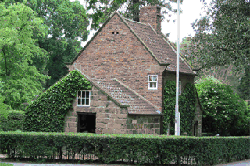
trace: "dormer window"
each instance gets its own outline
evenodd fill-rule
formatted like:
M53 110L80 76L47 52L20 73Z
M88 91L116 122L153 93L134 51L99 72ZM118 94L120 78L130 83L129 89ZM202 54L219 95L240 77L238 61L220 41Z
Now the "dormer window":
M158 86L158 75L149 75L148 78L148 89L151 90L157 90Z
M91 91L85 90L81 90L83 91L78 91L77 100L78 101L77 106L90 106L90 101Z

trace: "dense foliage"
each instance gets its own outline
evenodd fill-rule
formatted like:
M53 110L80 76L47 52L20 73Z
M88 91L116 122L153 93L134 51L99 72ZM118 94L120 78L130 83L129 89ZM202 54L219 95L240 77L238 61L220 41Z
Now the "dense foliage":
M240 92L240 97L245 100L250 100L250 66L246 68L245 71L245 75L241 78L239 86L237 87L239 92Z
M175 118L175 111L176 97L175 99L176 93L176 85L174 81L166 81L166 83L164 89L164 98L163 105L164 103L163 116L163 133L166 134L167 134L168 130L170 133L168 134L173 135L174 133L174 128L175 122L174 124Z
M196 90L193 84L189 83L188 82L185 86L183 93L180 95L179 102L179 110L181 118L180 119L180 132L182 133L186 132L187 134L191 136L192 135L191 131L195 115L195 94ZM175 130L175 114L176 94L176 85L175 81L166 81L166 84L164 88L164 96L163 123L163 133L166 134L169 130L171 135L173 135Z
M211 5L207 7L207 15L194 23L193 27L196 32L195 36L192 40L192 44L190 46L191 53L189 58L194 62L198 62L200 68L209 68L213 66L227 66L231 65L235 66L238 71L246 68L250 63L250 51L249 47L250 43L250 3L246 1L242 0L241 1L237 0L226 1L222 0L215 0L217 1L212 1Z
M202 118L203 124L202 131L215 134L219 134L223 136L230 135L232 136L249 135L249 125L250 115L246 105L244 101L236 94L232 90L230 86L221 83L213 77L207 77L198 81L197 82L196 87L198 91L199 98L203 109L203 120Z
M90 90L91 88L90 84L82 75L82 74L77 71L71 71L68 75L63 78L52 86L30 105L27 108L25 115L26 116L23 125L24 131L52 132L64 132L65 117L69 110L73 108L72 104L74 99L76 98L77 92L79 90Z
M41 58L46 58L46 51L35 44L37 42L33 38L33 33L36 31L37 36L45 36L47 31L47 26L43 24L42 19L38 18L32 9L20 3L9 5L11 6L5 6L5 3L0 3L0 47L0 88L1 86L0 94L5 97L3 102L8 105L9 105L14 109L20 110L23 109L22 103L26 102L30 102L34 97L36 95L42 92L42 87L41 82L44 82L47 77L39 72L34 66L30 66L33 64L32 58L37 56Z
M191 136L192 134L191 130L194 123L195 113L196 109L195 104L196 90L194 84L188 83L185 86L184 90L180 97L179 108L180 114L181 116L180 121L181 133L187 132L187 135Z
M6 114L0 114L0 132L1 130L6 131L15 131L17 130L22 131L23 129L23 121L25 113L24 111L18 110L10 110L7 112L4 113Z

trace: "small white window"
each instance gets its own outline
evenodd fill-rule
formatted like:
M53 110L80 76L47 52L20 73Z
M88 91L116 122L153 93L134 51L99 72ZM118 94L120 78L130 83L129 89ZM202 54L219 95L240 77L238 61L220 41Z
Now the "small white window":
M148 78L148 89L155 90L157 89L158 85L158 76L156 75L149 75Z
M90 101L91 91L85 90L81 91L78 91L77 100L78 103L76 104L79 106L90 106Z

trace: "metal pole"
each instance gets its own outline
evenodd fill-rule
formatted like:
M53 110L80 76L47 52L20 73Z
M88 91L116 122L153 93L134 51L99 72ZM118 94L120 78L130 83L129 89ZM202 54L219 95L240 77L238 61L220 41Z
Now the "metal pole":
M178 7L177 10L177 63L176 80L176 98L175 115L175 135L180 136L180 117L178 101L179 93L179 57L180 49L179 45L180 35L180 6L179 8L180 4L180 0L177 0Z

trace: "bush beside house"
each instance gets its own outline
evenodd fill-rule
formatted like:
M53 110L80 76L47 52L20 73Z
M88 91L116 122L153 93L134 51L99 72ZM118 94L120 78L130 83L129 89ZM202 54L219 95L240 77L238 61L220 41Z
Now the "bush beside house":
M196 86L203 110L203 132L213 133L213 135L218 134L222 136L240 136L249 135L249 122L250 114L248 110L247 111L247 106L243 99L240 98L237 94L233 92L231 86L223 84L219 81L213 77L208 77L198 80Z

